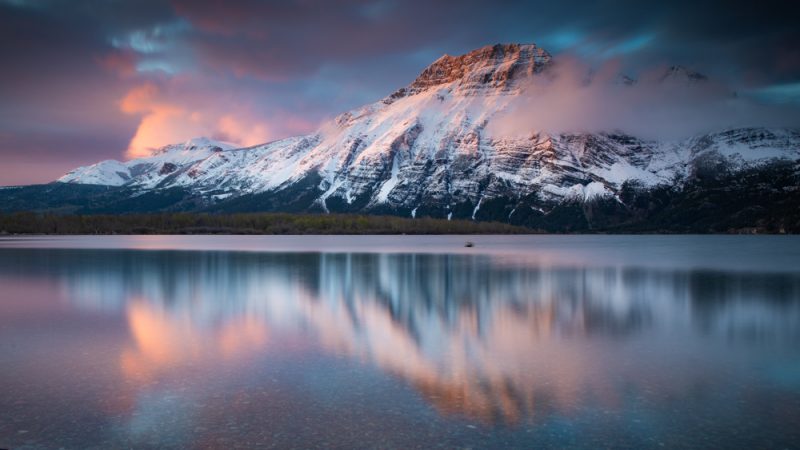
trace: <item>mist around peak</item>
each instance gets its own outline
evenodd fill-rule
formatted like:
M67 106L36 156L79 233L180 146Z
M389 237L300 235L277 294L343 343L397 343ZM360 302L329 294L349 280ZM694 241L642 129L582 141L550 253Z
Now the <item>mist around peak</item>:
M533 132L565 133L582 132L621 132L646 139L663 140L683 139L700 134L744 127L785 127L792 128L800 126L800 111L796 106L763 103L754 97L737 93L733 88L690 69L679 66L656 66L643 71L636 78L620 73L620 61L613 61L596 68L577 58L562 56L555 59L542 74L521 80L519 95L487 125L487 132L492 135L508 137L529 135Z

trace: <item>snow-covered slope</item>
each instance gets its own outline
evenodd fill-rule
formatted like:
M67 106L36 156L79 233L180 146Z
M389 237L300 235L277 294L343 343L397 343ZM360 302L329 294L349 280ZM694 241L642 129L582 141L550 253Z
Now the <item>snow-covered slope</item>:
M730 130L672 142L657 142L617 133L573 134L539 132L532 122L530 133L522 137L498 135L489 125L512 104L531 77L547 76L551 55L534 45L509 44L485 47L460 56L443 56L422 72L416 80L381 101L344 113L314 133L243 149L207 140L195 140L162 149L150 157L123 162L107 161L75 170L61 178L60 182L128 186L140 189L184 188L210 204L253 194L288 195L294 209L337 211L370 211L445 217L474 218L490 199L504 202L509 218L522 206L545 214L556 204L567 201L585 202L599 197L617 199L624 182L631 180L644 187L680 183L712 159L733 168L746 168L776 160L800 161L800 131L753 128ZM665 81L685 80L690 83L704 82L705 76L674 66L663 76Z
M58 179L58 182L117 186L129 184L145 187L154 187L166 177L182 168L207 158L216 153L233 149L235 145L209 139L204 137L198 137L179 144L168 145L154 151L151 156L121 162L114 160L103 161L90 166L81 167L73 170Z

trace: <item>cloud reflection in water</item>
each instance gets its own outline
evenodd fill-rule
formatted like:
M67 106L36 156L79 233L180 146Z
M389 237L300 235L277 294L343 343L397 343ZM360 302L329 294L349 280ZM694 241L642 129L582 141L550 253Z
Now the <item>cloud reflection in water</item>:
M125 312L133 340L120 359L124 375L144 382L187 364L223 364L266 351L274 334L312 343L298 348L320 348L332 355L344 355L404 380L442 415L510 425L555 414L578 415L588 404L617 411L644 394L657 401L681 396L699 383L711 382L715 372L740 363L730 352L731 341L750 352L767 342L789 343L798 341L800 279L797 275L625 268L544 267L498 261L496 257L476 255L330 254L266 254L199 252L95 252L77 267L62 262L75 254L65 251L50 253L49 262L58 272L67 297L83 309ZM708 353L709 347L720 347L720 354ZM697 336L711 339L697 343Z

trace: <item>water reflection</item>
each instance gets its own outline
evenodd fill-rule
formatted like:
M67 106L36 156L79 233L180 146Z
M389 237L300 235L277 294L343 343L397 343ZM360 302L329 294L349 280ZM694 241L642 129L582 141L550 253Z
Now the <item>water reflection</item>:
M192 361L219 359L223 361L263 348L267 344L268 330L265 324L255 319L246 316L228 320L211 329L198 329L189 316L173 311L165 311L164 307L140 298L131 300L126 309L127 321L134 344L125 350L121 356L121 367L126 377L142 381L150 381L162 370Z
M516 424L553 414L577 414L589 400L600 408L620 408L631 393L650 392L656 399L680 394L729 361L695 342L696 335L714 339L713 345L737 344L737 351L755 351L766 343L788 346L800 342L800 276L793 274L759 274L626 268L538 267L482 255L286 254L48 250L6 250L0 260L0 274L55 278L69 304L86 311L124 314L131 340L119 354L119 369L128 381L145 385L187 366L224 365L267 351L272 335L299 336L332 355L342 355L373 366L408 383L442 415L468 418L486 424Z

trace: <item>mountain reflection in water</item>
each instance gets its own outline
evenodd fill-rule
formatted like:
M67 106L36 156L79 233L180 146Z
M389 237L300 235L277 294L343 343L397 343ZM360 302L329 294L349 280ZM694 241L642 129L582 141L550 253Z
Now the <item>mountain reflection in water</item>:
M313 357L320 352L371 367L406 384L444 419L474 421L482 426L518 428L560 417L576 417L590 410L598 414L615 414L660 404L668 409L700 391L699 401L724 407L726 399L712 394L711 386L720 386L720 373L739 373L762 361L764 370L740 376L765 378L771 392L794 395L795 402L785 407L784 420L798 419L798 378L782 363L798 356L794 348L800 341L800 276L796 273L758 273L625 267L541 266L489 255L381 254L333 254L75 250L5 250L0 261L2 279L52 279L66 307L87 313L123 316L129 338L114 358L126 386L139 393L184 371L203 371L220 378L261 354L278 351ZM733 423L742 417L726 419L727 411L718 420Z

